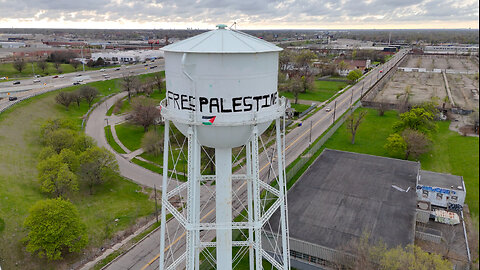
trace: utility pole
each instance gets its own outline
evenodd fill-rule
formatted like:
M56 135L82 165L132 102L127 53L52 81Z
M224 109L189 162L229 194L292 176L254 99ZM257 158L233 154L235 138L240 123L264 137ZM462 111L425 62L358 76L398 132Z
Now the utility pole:
M155 213L156 221L158 224L158 212L157 197L157 193L156 186L154 183L154 188L155 204Z
M351 94L350 107L352 105L353 99L353 95L354 91L353 90L353 86L351 89Z
M33 62L31 63L32 65L32 69L34 77L35 77L35 73L34 66Z
M335 122L336 108L336 101L335 99L334 105L333 120L333 124Z
M85 60L84 58L83 51L84 46L82 45L81 51L81 55L82 61L83 72L85 72L85 66L84 61L85 63L84 59Z
M312 119L310 122L310 128L309 141L311 145L312 142L312 126L313 128Z

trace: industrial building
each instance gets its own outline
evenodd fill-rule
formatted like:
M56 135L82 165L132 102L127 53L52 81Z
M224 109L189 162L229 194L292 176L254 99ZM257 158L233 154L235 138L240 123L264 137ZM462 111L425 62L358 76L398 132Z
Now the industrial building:
M114 64L135 62L148 60L152 59L163 58L163 51L157 50L137 50L121 51L113 50L115 51L97 52L92 53L91 59L95 61L101 57L106 61L110 62Z
M420 163L416 162L335 150L325 149L305 173L288 192L288 204L291 266L298 269L331 269L346 261L352 260L352 256L342 251L350 242L361 237L365 233L370 236L369 240L373 243L381 241L391 248L411 244L418 238L435 242L440 241L442 236L437 229L426 229L422 224L422 231L418 233L417 222L422 222L421 224L434 223L431 227L444 225L431 221L431 215L436 206L446 207L447 203L456 200L456 204L464 204L465 190L462 177L420 170ZM466 255L464 234L459 234L459 251ZM272 227L277 226L279 214L275 212L270 221ZM462 225L456 225L456 229L462 232ZM422 203L427 204L427 207L422 207Z

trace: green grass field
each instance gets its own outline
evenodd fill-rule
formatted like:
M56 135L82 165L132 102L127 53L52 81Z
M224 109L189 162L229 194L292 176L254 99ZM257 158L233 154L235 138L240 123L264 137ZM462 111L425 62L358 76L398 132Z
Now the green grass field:
M23 69L21 73L13 67L13 63L0 63L0 77L9 77L9 79L13 78L22 77L33 77L33 70L37 74L43 76L59 74L53 63L47 62L47 67L44 72L38 67L36 63L33 63L33 69L32 67L32 63L27 63L24 70ZM60 73L69 73L83 70L81 65L78 66L76 71L73 66L69 64L61 64L60 69L63 71ZM85 70L97 70L103 67L95 67L93 68L85 66Z
M80 254L68 254L63 262L51 262L33 257L25 251L22 239L26 236L23 227L23 222L31 206L37 201L49 197L40 191L37 175L36 165L38 161L37 156L41 148L38 134L40 126L47 119L67 117L76 121L79 131L82 117L88 109L88 104L83 101L78 108L76 104L71 104L68 110L55 102L55 96L59 91L54 91L18 103L0 115L0 217L5 223L5 228L0 234L0 254L2 269L16 269L19 265L23 269L49 269L68 268L68 264L78 261ZM141 186L119 177L97 188L94 195L88 195L88 188L82 185L79 192L71 197L72 202L77 206L81 216L87 227L87 232L90 241L87 250L95 250L104 245L104 241L116 232L127 228L133 224L137 218L149 215L154 212L154 202L150 200L148 194L143 193ZM103 97L119 90L118 80L111 80L92 83L88 84L98 88ZM79 87L72 86L60 91L71 91Z
M104 126L105 136L108 143L112 148L112 149L118 153L123 154L127 153L116 143L116 142L113 137L112 132L110 126Z
M291 107L295 109L298 112L302 112L306 110L310 107L310 105L298 104L291 103Z
M115 128L117 135L119 139L125 147L127 147L130 151L134 151L140 148L141 148L141 141L143 137L144 133L144 128L141 126L134 125L126 122L126 123L119 124L115 126Z
M438 122L439 128L437 133L433 135L433 147L431 151L421 156L419 159L422 169L426 170L463 176L467 191L467 195L466 202L470 209L472 214L478 217L479 209L479 170L478 166L479 162L479 138L473 137L465 137L448 129L450 122ZM385 116L378 116L376 111L371 109L366 109L368 113L364 121L359 127L354 146L350 142L350 135L347 130L345 124L341 126L333 136L325 143L324 147L341 150L369 154L374 155L392 157L382 146L386 143L386 139L392 132L392 125L397 119L397 112L393 111L386 112Z
M330 98L335 95L338 91L349 85L345 82L327 81L317 81L317 79L314 83L315 87L313 90L309 89L304 93L300 93L297 98L303 100L308 100L322 102ZM293 93L289 92L281 92L280 95L286 97L290 99L294 99Z

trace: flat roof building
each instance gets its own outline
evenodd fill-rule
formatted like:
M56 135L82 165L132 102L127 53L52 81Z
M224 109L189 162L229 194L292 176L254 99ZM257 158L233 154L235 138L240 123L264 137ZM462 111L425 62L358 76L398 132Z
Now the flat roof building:
M375 242L381 240L390 247L403 246L413 243L415 238L416 192L416 178L421 165L416 162L393 159L369 155L325 149L319 157L309 168L301 178L288 192L288 199L289 225L292 266L298 268L294 263L295 257L307 255L313 260L323 262L328 266L328 262L337 258L336 250L340 249L351 241L361 237L365 233L369 234L371 241ZM278 226L279 213L275 213L270 220L272 227Z

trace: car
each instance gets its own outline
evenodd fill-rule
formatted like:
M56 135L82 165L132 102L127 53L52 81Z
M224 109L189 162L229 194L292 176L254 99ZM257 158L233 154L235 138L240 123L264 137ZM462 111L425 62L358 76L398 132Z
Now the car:
M78 81L74 82L73 81L73 85L78 85L82 84Z
M119 68L115 68L116 71L119 71L121 69Z
M42 76L38 75L34 75L35 78L40 78Z
M383 73L383 70L380 70L379 73Z
M155 62L156 61L152 59L151 62Z
M7 77L0 77L0 80L7 80Z
M330 112L331 110L331 108L330 107L326 107L325 110L326 112Z
M64 78L65 76L64 75L60 75L59 78Z
M129 66L125 66L125 69L129 69Z
M12 97L9 97L9 101L14 101L18 99L18 98L14 96L10 96Z
M52 77L54 79L59 77L60 76L56 75Z
M20 84L20 81L17 81L13 82L13 85L17 85Z
M35 79L34 78L33 83L38 83L42 81L39 79Z
M106 70L102 68L102 69L99 70L102 72L104 72Z
M148 66L148 63L145 63L144 66Z
M105 80L106 79L110 78L110 76L108 75L104 75Z
M78 74L77 77L83 76L82 75L82 74Z

